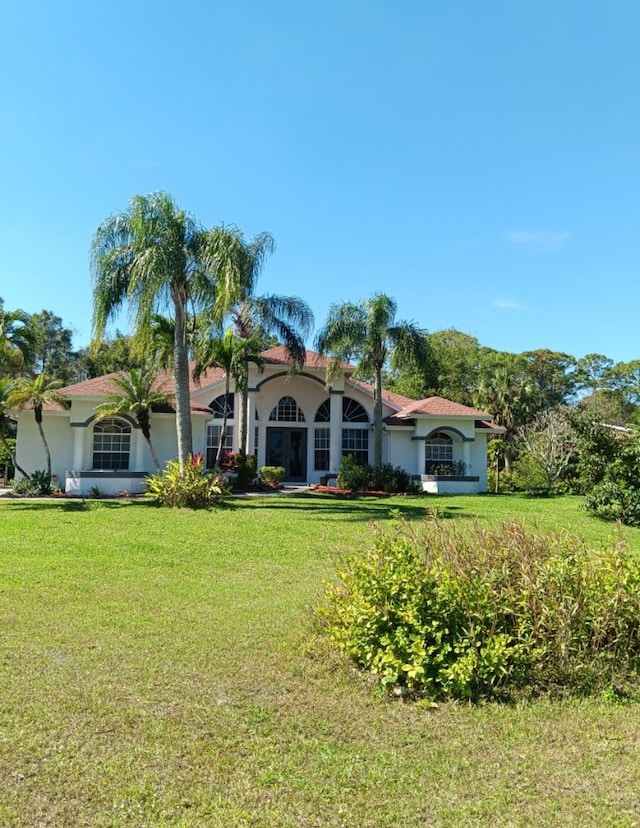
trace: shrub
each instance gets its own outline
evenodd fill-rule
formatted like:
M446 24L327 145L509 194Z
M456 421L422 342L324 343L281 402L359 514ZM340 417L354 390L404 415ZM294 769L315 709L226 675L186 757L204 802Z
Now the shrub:
M378 467L357 464L351 454L342 458L337 481L338 487L355 491L384 491L388 493L402 493L414 491L417 487L410 475L405 469L388 464L384 464Z
M169 461L165 470L147 478L147 493L155 497L157 505L172 507L205 508L215 505L225 492L225 485L222 476L209 473L203 468L203 462L201 454L189 458L181 472L179 461Z
M32 473L30 478L23 478L19 481L15 483L13 489L16 494L21 494L29 496L45 496L51 494L52 490L51 483L51 477L45 470L37 470Z
M255 455L248 455L234 454L231 459L231 469L236 475L235 487L239 489L244 490L251 488L255 484L257 469L257 461Z
M596 691L624 680L640 665L640 563L620 541L601 551L591 553L578 538L533 535L517 524L505 524L494 530L475 525L464 530L432 520L416 531L405 527L393 534L377 532L372 550L347 560L340 570L338 584L328 585L322 615L333 643L364 669L375 675L386 689L398 687L416 696L475 700L521 692L538 692L565 689L572 692Z
M266 485L277 486L282 482L286 473L285 468L280 466L263 466L260 470L260 475L262 480Z

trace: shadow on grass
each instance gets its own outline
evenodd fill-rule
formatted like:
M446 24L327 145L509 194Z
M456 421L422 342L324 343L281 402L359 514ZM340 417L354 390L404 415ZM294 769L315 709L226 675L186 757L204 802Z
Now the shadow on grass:
M134 507L142 507L147 508L157 506L153 501L134 500L68 499L64 500L52 499L39 499L22 498L18 499L4 499L0 502L5 504L2 508L9 511L30 510L36 510L66 512L86 512L98 509L124 509Z

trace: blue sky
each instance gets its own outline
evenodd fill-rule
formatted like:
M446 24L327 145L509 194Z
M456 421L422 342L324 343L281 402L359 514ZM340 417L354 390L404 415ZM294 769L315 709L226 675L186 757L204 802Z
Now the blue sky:
M310 303L320 325L331 302L362 299L381 290L397 299L400 318L411 319L430 331L453 327L476 336L483 345L514 352L545 347L579 356L598 351L617 361L638 358L637 323L640 301L640 7L636 0L441 2L434 0L328 0L321 4L287 0L87 2L24 0L3 6L0 34L0 293L8 308L55 311L76 333L76 345L88 343L92 308L88 248L97 225L110 214L125 208L131 195L164 189L205 225L236 224L248 237L267 229L278 244L263 273L260 291L301 296Z

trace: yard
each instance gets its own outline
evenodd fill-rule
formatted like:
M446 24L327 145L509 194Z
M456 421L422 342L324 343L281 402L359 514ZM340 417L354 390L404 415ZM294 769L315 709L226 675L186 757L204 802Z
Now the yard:
M311 616L339 556L367 543L371 520L418 519L434 504L445 519L520 519L547 528L570 528L598 544L611 536L612 527L587 517L576 498L534 500L520 497L341 498L311 494L232 499L228 507L208 512L160 510L148 503L0 500L0 638L0 824L10 826L262 826L630 826L640 824L640 712L636 704L616 704L603 698L509 706L422 705L388 701L325 647ZM624 530L631 545L640 551L640 530Z

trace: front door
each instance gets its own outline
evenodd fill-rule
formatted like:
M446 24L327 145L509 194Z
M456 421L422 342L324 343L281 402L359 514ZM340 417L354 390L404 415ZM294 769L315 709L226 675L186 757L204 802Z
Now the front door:
M268 428L267 430L266 465L271 466L281 466L285 468L285 480L291 482L306 482L307 476L307 429L291 428Z

